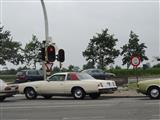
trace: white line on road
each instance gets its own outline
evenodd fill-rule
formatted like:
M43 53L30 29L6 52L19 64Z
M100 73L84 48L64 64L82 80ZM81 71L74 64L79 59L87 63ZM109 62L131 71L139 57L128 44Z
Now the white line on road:
M43 106L37 105L39 106L32 106L34 105L30 106L16 106L8 107L4 107L0 108L3 110L8 109L16 109L14 110L19 109L35 109L44 108L42 109L48 108L46 109L51 108L60 108L73 107L95 107L100 106L104 107L108 106L112 106L114 104L95 104L91 105L83 104L85 105L80 104L82 105L62 105L48 106Z
M61 120L106 120L105 116L93 116L91 117L65 117Z

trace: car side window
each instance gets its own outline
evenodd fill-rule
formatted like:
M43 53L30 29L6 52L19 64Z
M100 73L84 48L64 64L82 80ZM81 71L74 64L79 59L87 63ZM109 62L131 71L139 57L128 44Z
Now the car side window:
M28 74L31 75L39 75L39 72L35 70L36 71L28 71Z
M67 76L67 80L71 80L71 75L69 73Z
M65 75L54 75L50 77L49 80L52 81L64 81L65 79Z
M68 73L67 80L79 80L76 74L72 73L70 73L69 75Z

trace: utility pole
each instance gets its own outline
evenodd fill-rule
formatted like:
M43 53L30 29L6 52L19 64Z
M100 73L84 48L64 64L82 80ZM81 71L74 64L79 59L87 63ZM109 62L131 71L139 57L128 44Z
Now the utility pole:
M49 39L48 41L49 37L49 33L48 24L48 19L45 5L43 0L41 0L42 7L44 15L45 29L45 43L44 41L45 52L46 54L46 48L49 43ZM46 57L42 64L43 71L44 75L44 80L47 80L46 71L45 65Z

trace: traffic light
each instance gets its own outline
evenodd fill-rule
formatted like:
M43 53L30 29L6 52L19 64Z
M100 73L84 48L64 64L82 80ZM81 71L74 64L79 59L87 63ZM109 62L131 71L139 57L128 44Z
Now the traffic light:
M65 58L65 53L63 49L60 49L58 52L58 61L60 62L64 62Z
M42 47L41 50L40 55L40 59L43 61L45 61L45 48Z
M54 62L56 57L55 54L55 47L51 45L50 44L47 48L47 60L50 62Z

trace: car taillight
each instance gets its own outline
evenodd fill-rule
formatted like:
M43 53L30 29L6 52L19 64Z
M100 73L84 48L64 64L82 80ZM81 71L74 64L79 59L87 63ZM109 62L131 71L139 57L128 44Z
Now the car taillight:
M99 82L98 87L103 87L103 85L104 84L100 83Z
M9 86L5 87L5 91L7 91L11 90L11 87L7 87Z

